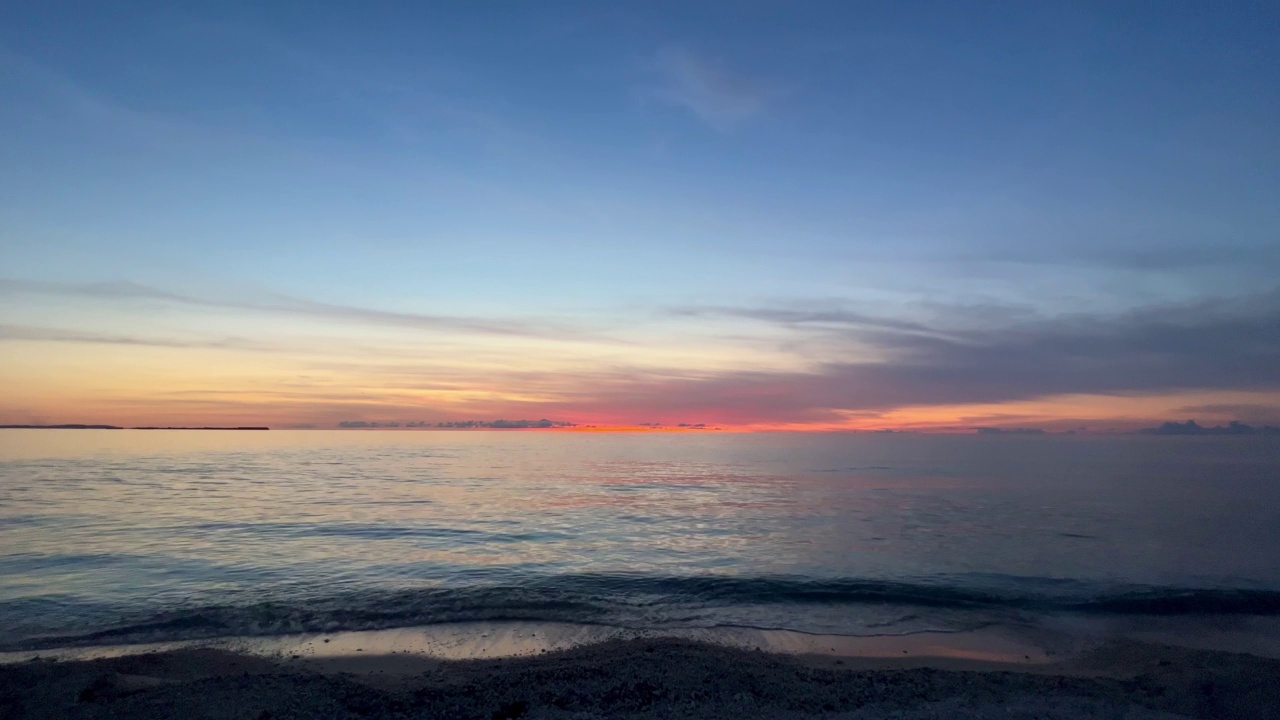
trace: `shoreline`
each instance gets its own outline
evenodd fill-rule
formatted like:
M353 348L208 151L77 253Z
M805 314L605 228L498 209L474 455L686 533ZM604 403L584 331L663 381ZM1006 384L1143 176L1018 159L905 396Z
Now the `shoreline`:
M214 649L267 657L298 655L312 657L362 654L392 654L448 660L490 659L529 656L618 640L674 640L709 643L730 648L794 655L895 659L929 657L954 663L968 661L1014 665L1056 664L1113 641L1175 646L1188 649L1248 654L1280 660L1280 616L1241 616L1237 615L1096 617L1061 615L1040 617L1035 623L993 624L970 630L930 630L864 635L828 634L777 628L725 625L701 628L629 628L604 624L533 620L490 620L450 622L380 629L296 632L123 642L100 642L0 650L0 666L30 661L34 658L76 661L192 649Z
M737 649L789 655L888 659L926 657L949 661L1023 665L1046 664L1081 645L1055 633L992 627L979 630L859 636L816 634L790 630L741 627L662 629L633 629L593 624L534 621L477 621L374 630L231 637L139 643L86 645L0 652L0 666L34 660L83 661L198 649L227 651L266 658L297 656L322 660L346 656L393 655L455 661L528 657L616 641L649 640L695 642Z
M195 647L95 659L27 661L0 666L0 715L15 720L62 717L177 717L277 719L295 717L403 718L650 718L845 718L861 720L947 718L1125 718L1129 720L1171 720L1178 717L1257 718L1280 713L1280 660L1235 653L1198 650L1130 641L1112 641L1053 662L1006 663L960 658L787 654L669 637L606 640L553 651L494 658L451 659L404 652L351 652L331 638L312 654L267 655L247 649Z

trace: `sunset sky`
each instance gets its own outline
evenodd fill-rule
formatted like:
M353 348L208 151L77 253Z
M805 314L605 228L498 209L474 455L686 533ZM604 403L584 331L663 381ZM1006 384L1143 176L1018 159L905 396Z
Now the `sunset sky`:
M542 418L597 425L705 423L729 429L958 429L982 425L1113 430L1170 420L1280 422L1280 4L1268 2L665 2L321 3L26 2L0 8L0 423L231 424L335 427L340 421L436 421Z

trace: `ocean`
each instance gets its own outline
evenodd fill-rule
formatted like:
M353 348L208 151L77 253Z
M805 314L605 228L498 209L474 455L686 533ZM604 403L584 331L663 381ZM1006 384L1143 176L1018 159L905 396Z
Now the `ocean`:
M854 636L964 631L998 624L1029 625L1067 618L1280 615L1280 440L1264 437L1208 437L848 434L600 433L517 431L275 431L265 432L0 430L0 650L407 627L466 621L529 620L651 629L742 627Z

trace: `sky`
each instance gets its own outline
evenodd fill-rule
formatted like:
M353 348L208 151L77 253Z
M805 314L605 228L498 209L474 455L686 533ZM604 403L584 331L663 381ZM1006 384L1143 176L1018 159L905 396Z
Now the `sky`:
M696 423L741 430L960 429L980 426L1115 430L1171 419L1280 423L1280 4L1265 2L657 2L48 2L0 7L0 423L225 424L334 427L339 423L546 418L594 426Z

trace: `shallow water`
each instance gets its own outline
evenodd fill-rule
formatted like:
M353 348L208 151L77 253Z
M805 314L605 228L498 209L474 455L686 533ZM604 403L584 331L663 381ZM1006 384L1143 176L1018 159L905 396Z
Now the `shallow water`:
M509 619L596 623L635 628L746 626L856 635L895 634L1033 621L1047 615L1279 614L1280 610L1280 443L1273 438L655 434L595 434L516 432L243 432L0 430L0 647L409 626L442 622Z

